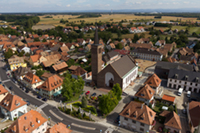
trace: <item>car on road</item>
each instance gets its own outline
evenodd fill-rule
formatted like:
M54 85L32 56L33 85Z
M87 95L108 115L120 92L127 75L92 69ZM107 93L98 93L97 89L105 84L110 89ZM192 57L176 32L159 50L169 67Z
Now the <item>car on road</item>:
M36 97L39 99L43 98L39 95Z
M90 96L93 97L91 96L96 96L96 93L94 93Z
M27 88L25 92L28 93L29 93L29 90Z
M90 93L90 91L88 91L84 94L87 95L91 94Z
M9 90L12 90L12 87L10 85Z
M183 88L179 88L177 95L180 96L181 96L182 92L183 92Z
M182 112L184 114L186 114L186 109L183 109Z
M31 105L30 104L30 102L29 101L25 101L27 102L27 106Z
M1 86L2 84L2 82L0 81Z
M41 100L46 101L47 101L47 98L44 98Z
M120 118L119 114L115 121L115 123L119 124Z
M13 81L16 85L18 82L17 81L13 79Z

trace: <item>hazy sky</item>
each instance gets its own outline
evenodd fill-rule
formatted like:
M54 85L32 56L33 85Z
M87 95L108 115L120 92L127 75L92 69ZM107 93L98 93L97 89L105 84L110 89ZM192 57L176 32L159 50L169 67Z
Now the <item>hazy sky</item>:
M187 8L199 8L200 2L200 0L0 0L0 12L28 12L53 11L82 10L89 10L100 9L105 10L105 9L109 10L114 9L112 10L123 9L166 9Z

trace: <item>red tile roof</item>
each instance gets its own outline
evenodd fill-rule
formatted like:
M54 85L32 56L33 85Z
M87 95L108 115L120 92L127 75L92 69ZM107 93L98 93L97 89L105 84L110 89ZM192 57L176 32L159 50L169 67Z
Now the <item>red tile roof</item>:
M192 126L195 127L199 126L200 115L199 111L200 113L200 102L195 101L191 101L189 104L189 113L191 120Z
M69 129L68 130L67 126L62 123L58 123L56 124L52 127L48 129L47 133L70 133L73 131Z
M175 97L164 94L162 98L162 100L169 101L174 103L175 99Z
M145 82L144 84L149 84L150 86L157 87L160 85L162 80L155 74L154 74L148 78Z
M149 100L152 98L155 92L147 83L146 85L139 89L137 93L136 92L135 96L138 97Z
M1 84L0 86L0 95L3 94L7 93L8 92Z
M32 72L28 72L23 79L27 82L31 84L33 84L38 83L42 81L38 76L33 74Z
M18 108L27 104L22 98L16 95L13 95L9 93L10 94L7 94L5 98L0 102L0 106L11 112L12 111Z

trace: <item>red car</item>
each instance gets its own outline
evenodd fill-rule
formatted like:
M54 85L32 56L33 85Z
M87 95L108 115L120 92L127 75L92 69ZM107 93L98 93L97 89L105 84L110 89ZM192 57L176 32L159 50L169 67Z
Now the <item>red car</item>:
M90 93L90 91L88 91L84 94L87 95L91 94Z

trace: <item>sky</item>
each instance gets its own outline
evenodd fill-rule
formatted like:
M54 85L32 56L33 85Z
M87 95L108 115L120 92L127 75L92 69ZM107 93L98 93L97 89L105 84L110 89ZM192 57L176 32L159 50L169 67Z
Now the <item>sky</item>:
M148 0L0 0L0 12L31 12L52 11L68 11L89 10L111 10L130 9L168 9L189 8L199 8L200 2L200 0Z

